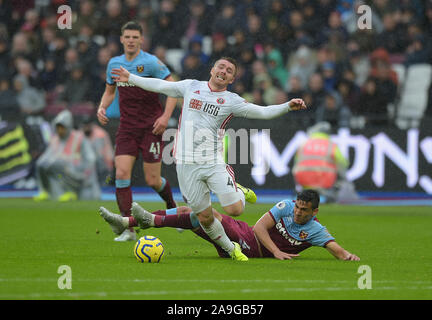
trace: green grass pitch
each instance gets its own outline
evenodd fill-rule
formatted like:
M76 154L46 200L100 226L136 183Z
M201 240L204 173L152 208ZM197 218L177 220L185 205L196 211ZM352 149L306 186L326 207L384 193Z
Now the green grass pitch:
M181 233L169 228L142 230L138 236L149 235L160 237L165 247L165 256L160 264L140 264L133 255L134 242L116 243L110 228L98 214L98 207L102 205L116 212L117 207L115 202L36 203L29 199L0 199L0 299L135 299L158 300L271 299L432 299L432 209L428 207L382 207L322 205L318 216L321 222L344 248L360 257L360 262L337 261L323 248L309 248L293 261L279 261L275 259L251 259L246 263L240 263L218 257L213 246L188 231ZM271 204L248 205L244 214L240 218L252 225L264 212L271 208ZM63 265L70 266L72 273L72 289L60 289L58 268ZM372 289L362 289L358 288L358 280L364 274L357 272L362 265L370 266ZM139 203L151 211L162 208L161 203Z

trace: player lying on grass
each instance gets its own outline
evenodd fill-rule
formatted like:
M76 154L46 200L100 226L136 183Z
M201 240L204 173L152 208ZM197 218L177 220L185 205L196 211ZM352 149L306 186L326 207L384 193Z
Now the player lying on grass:
M240 244L243 252L248 258L273 257L280 260L291 259L298 256L300 252L312 246L318 246L326 248L336 259L358 261L360 258L342 248L328 232L326 228L320 224L316 216L318 212L319 196L315 190L305 190L298 194L296 201L282 200L260 218L253 227L242 221L236 220L213 209L213 214L222 224L229 239ZM189 207L181 207L150 213L134 202L132 206L132 217L126 218L110 212L102 206L99 211L101 216L109 223L115 233L121 233L125 228L138 226L144 229L151 227L167 227L189 229L202 238L212 243L215 247L220 257L230 257L225 251L209 238L200 226L197 218Z

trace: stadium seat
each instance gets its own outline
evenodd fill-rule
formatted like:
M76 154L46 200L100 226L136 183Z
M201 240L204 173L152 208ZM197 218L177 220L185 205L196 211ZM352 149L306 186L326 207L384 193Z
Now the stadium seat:
M402 90L400 99L397 110L397 114L396 125L403 130L411 127L418 127L418 126L426 108L428 100L428 90L431 83L432 70L432 66L428 64L416 64L409 67L406 72L406 76Z
M166 52L166 59L168 63L169 64L173 67L175 72L179 74L183 71L182 70L181 61L185 54L185 51L182 49L168 49Z

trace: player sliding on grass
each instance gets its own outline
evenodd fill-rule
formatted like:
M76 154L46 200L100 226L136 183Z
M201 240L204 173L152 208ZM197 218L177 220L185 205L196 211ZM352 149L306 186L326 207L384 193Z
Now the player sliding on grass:
M227 235L230 240L241 244L244 254L249 258L272 257L280 260L291 259L298 256L300 252L312 246L318 246L326 248L336 259L358 261L360 258L342 248L319 222L316 218L319 204L319 194L313 190L305 190L298 194L296 201L284 200L277 204L260 218L253 228L244 222L236 220L226 215L220 214L214 210L214 215L223 226ZM189 229L202 238L212 243L221 257L228 257L227 253L217 244L211 240L200 226L198 220L189 207L182 207L150 213L134 202L132 206L132 215L129 219L113 213L102 207L100 209L100 214L110 225L114 232L118 233L129 227L138 226L144 229L151 227L167 227Z
M231 167L225 164L221 153L224 130L228 122L235 116L253 119L270 119L284 114L291 110L307 109L302 99L293 99L283 104L264 107L249 103L236 94L227 91L227 86L234 81L237 70L237 63L233 58L223 57L216 62L211 70L209 81L185 80L177 82L172 82L156 79L139 77L122 68L112 70L114 81L136 86L148 91L160 93L176 98L184 98L184 102L173 152L176 160L176 167L180 190L187 203L198 217L199 223L209 238L214 241L235 260L242 261L247 261L247 257L242 253L239 244L230 240L227 236L222 225L218 219L214 219L210 195L210 190L216 194L225 212L234 216L240 215L244 209L245 201L256 202L256 196L252 191L237 184Z

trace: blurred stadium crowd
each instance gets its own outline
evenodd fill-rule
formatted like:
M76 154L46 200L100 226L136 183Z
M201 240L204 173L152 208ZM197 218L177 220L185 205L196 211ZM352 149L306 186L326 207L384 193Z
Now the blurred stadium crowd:
M240 62L240 70L236 81L230 89L257 104L278 104L294 97L302 97L310 108L309 112L286 117L306 126L325 120L336 126L348 126L356 128L394 124L409 68L416 64L430 69L432 61L431 47L432 29L432 1L410 0L290 0L238 0L234 1L198 0L69 0L10 0L0 0L0 116L4 120L35 116L50 119L67 107L76 116L94 115L105 86L105 68L111 57L123 53L119 42L120 28L128 20L137 20L145 29L145 43L143 49L156 55L170 67L176 79L194 78L207 81L210 66L220 56L232 56ZM73 14L72 29L59 30L57 8L63 4L70 5ZM359 29L357 7L363 4L370 6L372 15L372 29ZM427 98L421 116L432 111L428 80L424 93Z

